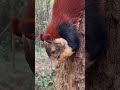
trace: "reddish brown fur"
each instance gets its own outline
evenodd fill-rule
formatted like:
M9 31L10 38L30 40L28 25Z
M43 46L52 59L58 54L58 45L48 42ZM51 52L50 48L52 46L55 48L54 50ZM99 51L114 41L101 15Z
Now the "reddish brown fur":
M57 27L62 23L66 22L70 24L75 24L73 25L77 26L79 19L80 13L81 15L81 10L85 9L84 8L84 0L54 0L54 4L52 10L52 15L51 20L46 29L45 33L44 33L42 38L41 36L41 40L44 40L45 38L45 34L49 34L53 39L60 38L60 37L57 31Z

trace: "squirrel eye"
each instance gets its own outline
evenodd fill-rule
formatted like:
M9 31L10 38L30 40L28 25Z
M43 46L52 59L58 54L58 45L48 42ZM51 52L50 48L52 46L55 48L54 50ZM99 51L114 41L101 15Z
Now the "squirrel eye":
M46 36L45 39L46 40L50 40L50 36Z
M44 38L46 42L51 43L52 41L52 40L51 36L47 35L44 37Z

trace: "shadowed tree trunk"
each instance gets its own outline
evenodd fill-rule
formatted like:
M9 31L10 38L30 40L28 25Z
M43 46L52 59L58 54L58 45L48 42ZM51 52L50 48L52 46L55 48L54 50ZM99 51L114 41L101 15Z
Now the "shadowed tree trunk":
M105 28L108 34L108 40L107 45L106 52L104 52L103 57L102 57L98 59L97 60L92 67L86 70L86 90L120 90L120 69L119 71L120 65L120 29L119 31L120 27L120 1L118 0L104 0L100 1L101 0L97 1L100 2L99 7L100 5L100 9L104 10L102 11L105 17Z
M85 35L84 22L85 16L84 18L84 14L82 11L83 15L79 18L81 19L80 22L80 28L79 32L80 40L81 44L80 42L80 48L75 54L68 58L65 62L61 64L59 68L57 70L56 86L56 90L85 90Z
M25 56L26 60L29 65L29 66L33 73L35 72L35 61L34 60L35 56L34 52L35 50L35 46L34 48L35 44L35 41L33 40L28 39L28 38L23 35L22 39L23 41L24 48Z

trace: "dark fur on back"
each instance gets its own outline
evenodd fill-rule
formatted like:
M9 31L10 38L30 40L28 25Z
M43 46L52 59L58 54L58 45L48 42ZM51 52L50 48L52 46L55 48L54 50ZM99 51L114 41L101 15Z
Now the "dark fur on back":
M78 49L79 49L79 37L74 26L70 25L66 23L61 23L63 24L59 25L58 31L60 35L60 37L65 39L68 43L68 44L72 49L74 51Z

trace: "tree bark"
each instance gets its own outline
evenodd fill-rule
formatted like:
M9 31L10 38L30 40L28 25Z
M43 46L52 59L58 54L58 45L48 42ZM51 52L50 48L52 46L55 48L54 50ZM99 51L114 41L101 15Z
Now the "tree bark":
M84 30L85 22L84 23L85 16L83 11L82 14L80 18L81 19L80 22L80 29L78 33L79 33L80 39L80 46L79 50L70 57L64 62L60 65L60 67L55 71L57 71L56 74L57 72L56 79L56 90L85 90L85 28Z
M105 17L105 28L107 32L108 36L107 36L108 38L106 51L103 53L103 57L97 59L96 63L94 63L94 65L88 69L86 71L86 90L120 90L120 69L119 71L120 65L120 29L119 31L120 27L120 1L118 0L104 0L100 1L96 0L99 2L100 9L104 10L102 11Z

